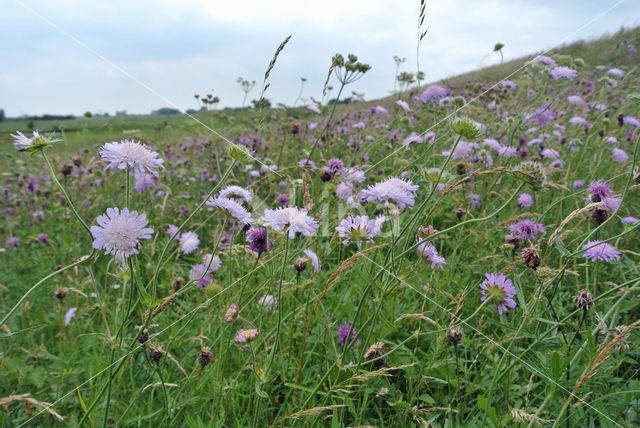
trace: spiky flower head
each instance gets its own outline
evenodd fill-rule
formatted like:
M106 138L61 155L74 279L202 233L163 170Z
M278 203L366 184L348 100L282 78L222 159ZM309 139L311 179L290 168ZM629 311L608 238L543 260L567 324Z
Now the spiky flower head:
M130 211L126 208L120 210L116 207L107 209L106 214L100 215L97 219L97 226L92 226L90 230L94 238L92 245L94 249L104 249L106 254L114 254L121 264L124 264L124 258L138 253L138 249L140 246L140 239L150 239L154 229L146 227L148 223L145 214L140 214L136 211Z
M456 345L461 341L463 337L463 333L462 329L458 327L453 327L455 328L449 329L446 333L446 337L449 342L454 345Z
M547 182L547 176L544 167L541 163L532 161L525 161L514 167L515 177L524 181L530 185L536 190L542 190Z
M295 238L297 232L305 236L310 236L315 235L319 225L317 221L308 215L307 210L294 207L287 207L285 208L278 208L274 210L267 209L261 219L264 221L264 225L275 230L282 230L287 231L290 239Z
M598 240L587 242L583 247L584 252L583 256L590 259L594 262L600 260L607 262L616 262L620 260L620 254L614 247L607 243Z
M481 134L482 129L480 124L469 118L460 118L456 117L450 121L450 126L453 132L462 137L471 140L478 138Z
M342 241L344 245L348 245L350 243L354 243L360 248L363 242L373 242L373 238L381 232L382 225L386 220L386 216L380 216L375 219L371 219L367 216L357 216L349 215L347 218L343 219L335 229L344 240Z
M158 176L157 170L163 167L164 160L159 158L157 153L152 151L145 145L130 138L117 142L105 143L99 152L102 160L107 163L106 169L122 169L131 168L137 177L147 172L156 177Z
M594 303L592 294L585 289L583 289L577 293L573 300L577 308L581 309L584 311L586 311L593 307Z
M228 154L234 159L242 164L246 164L253 160L253 157L249 150L244 146L237 144L230 144L227 149Z
M516 303L514 299L517 293L517 291L513 285L511 279L509 279L503 274L486 273L485 275L486 279L481 283L479 285L482 294L481 301L489 300L492 303L497 307L500 315L501 315L509 309L507 308L516 308Z
M35 153L43 150L52 148L52 143L62 140L58 139L53 139L40 135L38 131L34 131L31 138L27 137L20 132L16 130L16 134L10 134L10 136L14 138L14 147L19 151L23 151L31 153Z

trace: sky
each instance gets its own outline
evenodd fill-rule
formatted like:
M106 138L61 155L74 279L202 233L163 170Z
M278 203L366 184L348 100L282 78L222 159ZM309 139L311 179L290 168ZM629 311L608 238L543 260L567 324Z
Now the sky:
M393 55L406 58L399 71L416 72L418 59L427 81L431 82L499 62L501 57L491 51L497 42L502 42L505 60L542 52L564 42L596 38L624 27L640 26L640 1L631 0L426 0L426 17L423 28L429 29L417 52L419 0L325 0L321 2L300 0L109 0L0 0L0 107L10 117L48 113L53 114L113 113L117 110L126 110L130 113L146 113L162 107L186 109L199 107L193 95L210 93L221 98L220 107L240 107L244 93L236 82L239 76L258 83L247 99L258 99L265 71L277 47L290 34L292 38L280 55L269 79L270 85L265 95L274 103L294 104L300 89L301 77L307 78L302 96L320 99L332 55L352 53L373 67L364 77L345 90L363 93L366 100L386 97L393 88L396 68ZM612 6L612 10L588 25L593 19Z

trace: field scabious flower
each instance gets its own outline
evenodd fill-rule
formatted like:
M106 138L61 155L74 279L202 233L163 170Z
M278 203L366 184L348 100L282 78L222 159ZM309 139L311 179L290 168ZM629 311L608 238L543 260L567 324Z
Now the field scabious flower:
M431 263L431 268L440 267L441 270L446 263L444 258L438 255L437 249L433 246L431 242L424 242L419 244L417 248L418 253L427 261Z
M518 204L520 208L526 208L526 209L530 208L533 204L533 199L531 195L527 193L523 193L519 196L518 200Z
M401 209L410 206L414 206L416 193L419 187L418 185L414 185L411 181L406 181L399 178L393 177L364 189L360 193L360 197L363 202L384 202L387 206L391 200Z
M14 138L14 147L19 151L26 151L32 153L41 150L46 149L51 147L53 142L62 141L58 139L51 139L40 135L38 131L34 131L31 138L27 137L20 132L16 130L16 134L10 134L10 136Z
M356 216L350 215L341 221L339 226L335 228L341 238L346 238L342 241L345 246L349 243L354 243L360 248L363 242L373 242L373 238L380 233L382 224L386 221L386 217L382 216L375 219L371 219L367 216Z
M569 67L563 66L557 66L552 69L550 73L551 77L555 80L560 80L558 79L564 78L572 80L577 76L577 71Z
M17 249L19 245L19 241L20 241L18 237L10 237L5 241L5 245L8 247L10 247L14 250L18 250Z
M179 228L176 226L172 224L170 224L167 229L166 232L169 236L171 238L178 237L175 235L177 235Z
M189 231L190 232L185 232L180 235L179 240L180 246L180 250L185 254L189 254L196 250L200 242L197 234Z
M77 310L77 307L72 307L66 312L65 317L64 324L65 326L69 326L71 322L74 317Z
M510 308L516 308L516 303L514 299L517 293L517 291L513 285L511 279L509 279L503 274L486 273L485 275L486 279L481 283L479 285L482 294L481 301L490 300L490 302L497 306L500 316Z
M351 327L349 320L345 324L339 327L337 333L338 340L342 349L347 345L347 341L354 346L357 344L362 343L360 339L355 340L357 335L356 329ZM350 329L351 331L350 339L348 340L349 333Z
M425 103L431 100L436 100L443 97L447 96L452 92L447 89L436 85L431 85L424 90L420 96L423 103Z
M251 224L253 221L251 214L239 203L234 199L227 198L227 197L220 196L215 198L212 197L207 200L206 205L217 208L223 214L238 221L243 224Z
M284 208L278 208L274 210L267 209L261 218L264 222L265 226L270 227L275 230L286 230L290 239L295 238L296 233L300 233L305 236L310 236L315 235L319 225L317 221L308 215L307 210L294 207L288 207Z
M268 239L267 230L262 227L252 227L247 231L245 240L250 244L249 249L254 252L259 254L264 253L268 251L273 248L274 244Z
M536 240L536 233L545 233L546 229L543 224L537 223L532 220L528 219L524 219L513 223L509 226L509 230L513 236L514 236L519 240Z
M318 273L320 270L320 264L319 259L316 253L309 249L304 249L303 252L311 261L312 267L313 265L314 272Z
M239 329L234 339L235 343L249 343L256 339L259 335L259 331L256 329L251 329L247 330Z
M122 265L124 263L124 258L138 253L137 249L141 245L139 239L150 239L154 229L146 227L148 223L145 214L140 214L136 211L130 211L126 208L120 210L115 207L107 209L106 214L100 215L97 219L98 226L92 226L90 230L94 238L93 244L93 248L100 250L104 249L106 254L111 254L115 255Z
M600 260L608 262L616 262L620 260L620 254L614 247L607 243L597 240L595 241L590 241L583 246L583 250L586 250L583 256L590 259L595 262L595 261Z
M252 198L252 194L247 190L239 186L234 185L230 185L221 190L219 194L220 198L234 199L238 199L244 202L250 202Z
M105 143L102 147L99 153L103 161L107 162L106 169L124 169L128 166L133 169L134 173L138 176L147 172L156 177L158 176L157 168L163 168L163 159L158 158L158 153L152 151L145 145L139 142L136 142L131 138L117 142Z
M625 224L629 225L633 225L639 222L640 222L640 219L637 218L632 216L626 216L628 217L624 217L620 220Z
M476 208L480 206L481 202L481 197L479 194L469 193L466 196L469 201L469 205L474 208Z
M625 163L628 159L629 155L623 150L619 148L616 147L612 149L612 154L615 160L620 163Z
M264 313L267 313L273 311L273 310L277 304L278 303L276 297L273 296L273 295L268 294L264 295L259 299L257 303L258 308L263 310Z

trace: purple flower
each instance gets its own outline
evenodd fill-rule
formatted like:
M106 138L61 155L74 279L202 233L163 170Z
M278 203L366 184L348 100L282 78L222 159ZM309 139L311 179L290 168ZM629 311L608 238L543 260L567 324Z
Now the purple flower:
M634 117L630 116L627 116L623 118L623 122L637 128L640 128L640 121Z
M321 111L317 105L313 104L307 106L307 109L317 114L320 114L321 112Z
M340 326L337 333L339 343L341 348L345 347L347 343L347 339L349 335L349 331L351 330L351 336L349 342L353 346L362 342L360 339L355 340L357 336L356 329L351 327L350 321L346 321L344 325Z
M304 167L308 167L312 170L315 171L317 168L316 163L312 161L307 159L303 159L298 162L298 165Z
M467 158L477 147L478 149L478 144L462 140L458 142L458 143L453 151L447 150L441 152L442 156L447 156L451 155L452 159L458 159Z
M587 183L583 180L575 180L572 182L572 186L574 189L578 189L583 188L586 184Z
M353 185L349 182L342 182L337 186L336 191L336 195L337 195L339 199L346 201L353 196Z
M533 199L531 195L527 193L523 193L519 196L518 200L518 204L520 208L530 208L533 204Z
M282 193L280 194L279 194L276 201L279 206L283 207L288 205L289 201L287 194Z
M185 232L180 235L179 240L180 246L180 250L185 254L189 254L194 251L198 247L200 242L197 234L189 231L190 232Z
M608 262L620 260L620 254L614 247L607 243L597 240L595 241L590 241L582 247L584 251L585 249L584 257L588 258L595 262L595 261L600 260Z
M559 66L552 69L550 73L551 77L555 80L560 80L558 79L564 78L572 80L577 76L577 71L568 67L564 66Z
M19 245L19 241L20 241L18 237L10 237L6 239L5 245L8 247L13 247L13 250L17 250L17 249Z
M243 224L251 224L253 220L250 213L239 203L234 199L233 199L220 196L215 198L212 197L207 200L206 205L218 208L219 211L226 216L236 220Z
M314 272L318 273L320 270L320 264L319 259L315 252L309 249L304 249L303 252L311 261L311 263L314 269Z
M545 233L546 229L544 225L537 223L532 220L528 219L524 219L517 222L512 223L509 227L511 234L521 241L527 239L534 240L536 239L535 235L538 233Z
M153 175L147 174L140 174L136 181L134 187L137 192L141 193L151 188L155 185L157 179Z
M410 206L414 206L416 193L419 187L418 185L414 185L411 181L407 181L393 177L364 189L360 193L361 202L384 202L387 206L391 200L401 209Z
M273 248L273 243L268 239L267 230L263 227L252 227L246 234L246 242L250 242L250 250L259 254L264 253L268 251Z
M315 235L319 225L317 221L308 215L307 210L294 207L288 207L284 208L278 208L274 210L266 209L262 219L266 227L270 227L275 230L286 230L290 239L295 238L296 233L300 233L306 236L310 236Z
M70 325L71 321L74 317L77 310L77 308L76 307L72 307L66 312L65 316L64 325L66 326Z
M512 281L503 274L486 273L485 275L486 279L479 285L482 294L481 301L490 300L498 309L499 314L501 315L509 309L517 307L514 298L518 292L512 284Z
M447 96L452 92L447 89L441 87L437 85L431 85L424 90L420 96L420 98L424 104L425 103L431 100L435 100Z
M609 184L601 180L592 181L589 187L589 190L592 195L593 202L598 202L607 197L613 196L613 192L610 187Z
M479 194L469 193L466 196L469 201L469 205L474 208L476 208L480 206L481 202L481 198Z
M544 55L539 55L535 57L534 60L538 61L544 64L549 66L554 67L557 65L555 61L551 57Z
M444 258L438 255L437 249L433 246L431 242L422 242L417 248L418 253L427 261L431 263L431 268L440 267L441 270L446 263Z
M136 211L130 211L126 208L120 210L114 207L106 209L106 214L100 215L97 219L97 226L92 226L90 230L94 238L93 248L98 249L104 249L106 254L111 254L115 255L122 265L124 262L124 257L128 257L134 254L138 254L137 248L141 245L139 239L150 239L154 229L146 227L148 223L145 214L140 214Z
M48 245L49 243L49 239L47 235L43 233L41 233L38 235L38 239L40 243L44 245Z
M620 163L625 163L628 159L629 155L623 150L619 148L616 147L612 149L612 154L616 161Z
M629 217L624 217L621 219L623 223L630 225L636 224L636 223L640 222L640 219L636 218L632 216L627 216Z
M380 233L382 224L386 221L386 217L382 216L375 219L371 219L367 216L356 216L350 215L341 221L339 226L335 228L341 238L346 238L342 241L345 246L349 243L354 243L359 247L361 247L362 242L373 242L373 238Z
M259 331L256 329L251 329L247 330L239 329L234 339L235 343L247 343L252 341L256 339L259 335Z
M170 224L167 229L166 232L169 236L171 238L175 238L173 237L179 238L175 235L178 233L179 228L176 226L172 224Z
M330 174L335 174L340 172L344 169L344 165L343 161L337 158L331 158L327 163L326 171Z
M224 320L226 323L230 323L234 321L237 317L238 316L239 308L238 304L234 303L232 303L227 310L225 314Z
M220 191L219 196L222 198L234 199L232 200L238 199L244 202L250 202L252 198L252 194L247 190L239 186L233 185L229 185Z
M107 162L106 169L124 169L128 166L132 168L137 177L147 171L151 174L157 177L158 175L157 169L163 167L163 160L158 157L158 153L152 151L145 145L135 141L131 138L117 142L105 143L100 150L100 155L103 161Z

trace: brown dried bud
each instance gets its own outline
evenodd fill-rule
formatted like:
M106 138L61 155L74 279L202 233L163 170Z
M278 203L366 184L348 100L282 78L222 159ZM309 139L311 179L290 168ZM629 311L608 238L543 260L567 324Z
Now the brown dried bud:
M66 164L64 166L63 164L62 170L61 170L64 177L66 177L70 175L73 170L73 166Z
M184 284L185 280L183 277L179 277L175 278L172 284L172 288L174 292L176 292L181 289Z
M151 360L157 363L158 363L165 353L164 346L161 344L155 344L150 346L148 355Z
M464 175L466 172L466 164L463 162L461 162L456 164L456 174L459 175Z
M463 217L464 211L460 208L458 208L454 210L456 217L459 220Z
M384 342L377 342L369 347L367 351L365 352L364 357L364 361L370 361L375 360L372 364L376 367L380 367L386 365L387 361L386 357L382 358L385 354L384 349Z
M520 244L520 242L518 238L513 235L510 234L505 236L505 243L514 247L513 249L516 250L519 248Z
M144 329L138 338L138 342L141 344L145 344L149 339L149 333L147 329Z
M592 212L590 220L591 220L592 224L593 224L597 226L601 224L607 220L610 216L609 210L597 208L592 211Z
M302 126L301 124L296 122L291 125L291 132L294 136L295 135L299 134Z
M521 255L522 259L527 267L535 271L540 265L541 261L539 254L539 250L533 246L523 249Z
M65 288L59 288L54 291L54 297L61 301L64 301L65 298L67 293L67 289Z
M213 362L213 357L210 348L206 347L202 347L200 355L199 353L198 361L201 367L203 368Z
M456 327L451 329L446 332L446 337L449 342L454 345L456 345L462 340L463 336L463 330L458 327Z
M320 177L323 182L327 182L331 180L332 176L331 174L330 174L326 171L324 171L321 175Z
M593 307L594 304L593 295L585 289L579 292L574 298L573 300L577 308L581 309L584 311L586 311Z
M303 272L307 267L308 261L308 259L304 257L298 257L294 262L294 266L295 270L299 273Z

